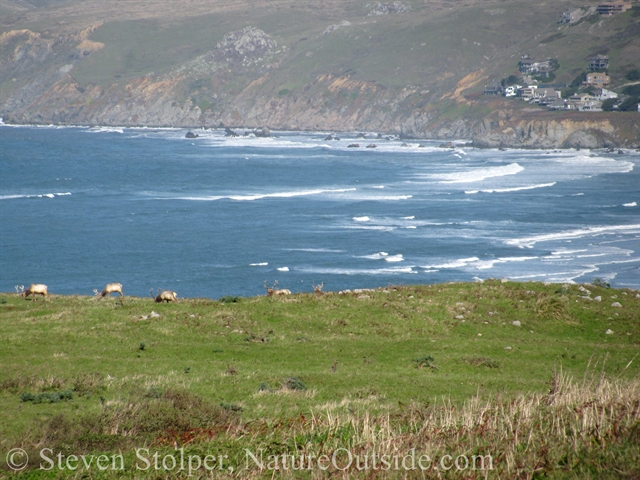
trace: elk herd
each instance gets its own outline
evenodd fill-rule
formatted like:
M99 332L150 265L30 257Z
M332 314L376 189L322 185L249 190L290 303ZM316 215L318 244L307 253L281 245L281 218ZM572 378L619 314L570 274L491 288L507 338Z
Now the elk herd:
M48 295L48 289L47 285L41 284L32 284L25 290L24 285L15 286L15 291L25 299L30 296L33 301L37 295L41 295L45 300ZM100 293L97 288L93 290L94 294L99 299L107 296L111 297L112 293L118 293L121 300L124 299L124 296L122 284L116 282L107 284ZM158 289L156 296L151 288L151 296L156 303L171 302L176 302L178 296L176 292L167 290ZM266 279L263 284L267 292L267 296L279 296L290 295L291 291L287 289L278 289L274 288L278 285L277 279L271 287L267 286ZM311 284L315 294L322 294L324 282L319 285Z

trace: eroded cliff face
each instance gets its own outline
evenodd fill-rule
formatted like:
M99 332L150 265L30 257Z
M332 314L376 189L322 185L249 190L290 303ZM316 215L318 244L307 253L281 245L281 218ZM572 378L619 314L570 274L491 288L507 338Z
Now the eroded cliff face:
M231 32L209 52L161 74L153 74L103 85L82 84L74 79L74 68L78 63L101 49L103 45L88 38L97 25L74 34L51 38L26 30L8 32L0 36L1 55L0 60L0 113L8 123L49 123L86 125L218 127L231 126L293 130L352 131L360 130L393 133L409 137L443 139L473 139L474 145L481 147L514 147L533 148L634 146L639 144L640 116L615 114L542 112L510 108L508 102L465 98L463 92L487 79L481 69L462 77L451 90L416 86L390 88L376 82L357 80L348 74L321 73L304 84L297 84L290 89L282 88L276 73L291 55L291 51L254 26Z
M599 114L584 113L573 119L563 118L558 119L540 118L519 118L512 121L493 121L485 119L481 122L474 138L474 146L492 148L504 146L515 146L525 148L591 148L614 147L626 145L630 146L634 145L633 139L621 137L619 129L610 118L599 119L595 118L584 118L593 115L597 118Z

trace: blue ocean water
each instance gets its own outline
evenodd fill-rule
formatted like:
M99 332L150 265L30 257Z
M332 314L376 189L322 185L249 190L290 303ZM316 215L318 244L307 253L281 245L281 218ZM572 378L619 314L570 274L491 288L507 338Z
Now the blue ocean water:
M158 288L175 290L182 297L250 296L264 293L263 281L297 292L312 292L311 284L324 282L325 291L403 284L419 284L492 278L554 282L588 282L597 277L619 287L640 288L640 154L636 152L487 150L468 148L442 149L435 142L393 140L357 139L355 134L341 134L342 140L325 140L326 133L274 132L272 138L224 138L224 131L198 131L200 138L187 140L183 129L0 126L0 291L13 291L15 285L46 283L51 293L89 295L109 282L122 282L125 294L145 296ZM347 148L356 141L362 148ZM373 142L378 148L363 148Z

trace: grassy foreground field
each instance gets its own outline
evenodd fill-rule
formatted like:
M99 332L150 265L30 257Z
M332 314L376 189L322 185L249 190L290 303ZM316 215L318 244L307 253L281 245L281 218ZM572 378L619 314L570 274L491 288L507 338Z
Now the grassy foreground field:
M482 284L454 284L387 288L368 291L249 298L185 299L173 304L154 304L151 298L103 299L53 295L47 300L27 301L11 293L0 296L0 478L275 478L639 478L640 472L640 296L635 291L609 289L602 285L549 285L488 280Z

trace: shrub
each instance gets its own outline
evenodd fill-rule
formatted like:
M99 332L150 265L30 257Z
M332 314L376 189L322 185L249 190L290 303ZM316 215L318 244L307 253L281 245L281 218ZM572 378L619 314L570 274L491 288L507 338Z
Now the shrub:
M611 98L607 99L602 102L602 107L601 107L603 111L613 111L614 107L617 103L617 99Z
M243 408L235 404L226 404L222 402L221 401L220 405L223 409L228 411L235 412L242 412Z
M57 403L63 401L67 401L72 400L73 396L73 392L70 390L66 390L61 392L46 392L35 395L29 392L23 392L20 396L22 402L30 402L34 404L49 403Z
M621 111L633 111L637 110L637 106L640 101L640 97L638 96L634 96L628 98L621 103L619 107L620 112Z
M595 277L591 283L594 287L609 288L611 287L609 283L606 282L598 277Z
M632 96L636 96L640 95L640 84L635 84L637 85L630 85L624 88L622 91L623 94Z
M228 295L229 296L224 296L219 299L219 302L222 303L237 303L240 301L241 297Z
M535 309L538 316L545 319L552 320L557 320L563 318L567 315L567 297L562 296L560 297L542 297L537 300Z
M435 358L430 355L426 355L418 358L413 359L412 361L416 363L416 368L421 368L425 367L433 369L437 369L437 368L433 363Z
M300 391L307 390L307 386L299 379L297 377L291 376L293 377L289 377L285 382L284 385L287 389Z

